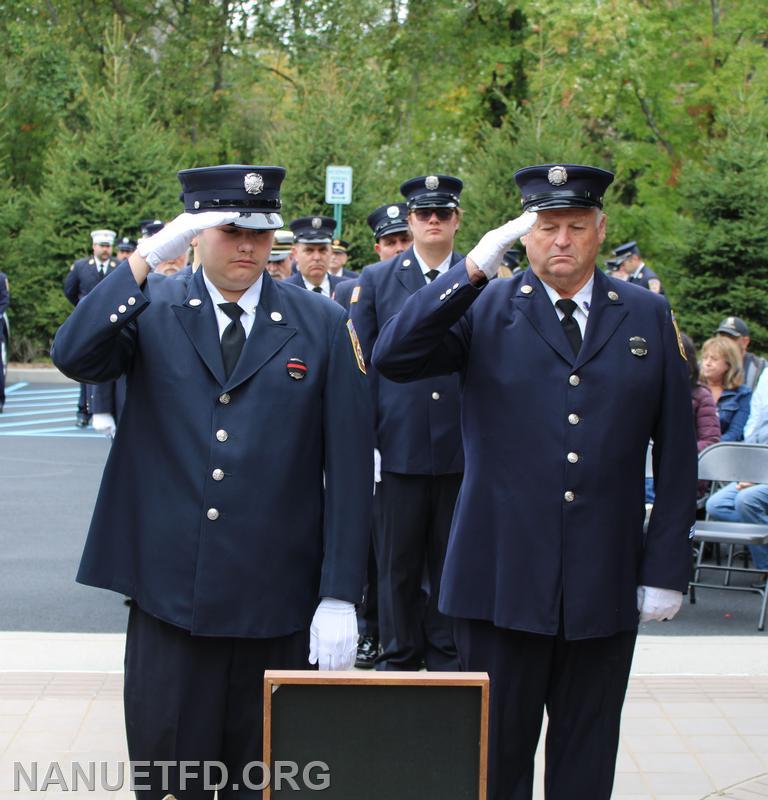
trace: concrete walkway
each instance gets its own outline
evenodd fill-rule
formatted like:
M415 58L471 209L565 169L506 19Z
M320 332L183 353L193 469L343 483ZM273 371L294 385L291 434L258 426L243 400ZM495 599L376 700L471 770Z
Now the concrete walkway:
M760 635L745 637L640 637L625 709L614 793L615 800L707 800L711 799L752 800L768 797L768 639ZM0 633L0 800L45 795L28 789L35 760L38 764L38 790L53 760L59 764L62 776L50 772L48 794L68 789L66 797L106 797L122 800L134 797L127 787L113 792L83 790L82 777L74 792L72 763L77 761L86 773L91 762L96 762L97 788L102 761L108 784L118 784L120 764L127 764L122 712L122 635ZM540 747L535 799L543 799ZM18 774L20 792L14 791L14 762L19 762L26 775Z

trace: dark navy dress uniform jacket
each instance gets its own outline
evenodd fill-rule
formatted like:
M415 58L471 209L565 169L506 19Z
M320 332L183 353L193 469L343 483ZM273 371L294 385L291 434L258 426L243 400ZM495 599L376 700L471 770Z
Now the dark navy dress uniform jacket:
M436 475L461 473L465 467L461 439L459 378L455 375L435 375L403 385L378 374L375 367L368 370L375 408L377 444L381 454L381 470L402 474ZM382 325L401 309L410 296L426 285L426 281L412 247L393 258L365 267L360 277L358 300L350 305L350 316L357 330L367 365L371 363L371 354ZM452 253L452 265L463 258L459 253Z
M595 272L593 295L585 338L578 357L574 357L545 288L530 269L509 280L495 280L479 291L469 283L463 261L408 300L400 313L383 326L374 353L374 365L393 381L424 380L426 376L459 373L462 381L462 424L466 467L453 521L441 586L440 611L451 616L492 621L496 626L554 636L562 619L566 639L600 637L637 628L636 586L643 585L686 591L690 567L689 532L694 521L696 497L696 446L686 365L679 348L669 306L663 297ZM647 537L643 538L645 456L651 437L657 492ZM646 340L647 355L633 355L628 341L638 335Z
M76 260L65 278L64 285L64 294L74 306L97 285L104 277L96 267L96 261L93 257ZM111 274L119 264L116 258L110 258L107 267L107 275Z
M127 399L108 459L77 578L79 582L131 595L145 612L197 634L248 637L277 637L308 628L321 595L353 602L361 601L367 556L373 479L370 397L363 372L359 369L343 310L327 298L264 277L256 318L233 374L225 379L216 316L201 273L174 279L151 275L140 289L126 261L82 300L56 334L52 353L54 362L68 376L91 382L108 381L127 373ZM300 358L307 369L303 380L290 377L286 364Z

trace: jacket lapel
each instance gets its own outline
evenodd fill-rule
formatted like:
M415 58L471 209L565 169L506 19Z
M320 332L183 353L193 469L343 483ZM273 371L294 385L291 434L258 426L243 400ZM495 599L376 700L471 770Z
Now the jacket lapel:
M254 324L247 338L238 362L225 385L226 390L234 388L251 377L281 349L297 333L296 328L288 325L281 295L269 275L264 273L260 299L256 310Z
M212 302L202 277L202 267L192 275L189 282L187 295L183 305L172 305L173 310L198 354L219 384L223 386L225 382L225 375L217 323Z
M520 283L512 299L514 309L524 314L531 324L543 339L560 355L570 364L574 364L574 356L557 316L557 313L543 285L533 271L529 268L523 275Z
M626 316L628 312L623 303L621 295L622 287L621 282L608 278L601 270L596 270L585 338L580 351L575 361L575 366L579 367L594 357L606 343Z
M394 271L397 278L406 289L409 294L413 294L425 285L426 281L413 251L412 246L400 255L394 265Z

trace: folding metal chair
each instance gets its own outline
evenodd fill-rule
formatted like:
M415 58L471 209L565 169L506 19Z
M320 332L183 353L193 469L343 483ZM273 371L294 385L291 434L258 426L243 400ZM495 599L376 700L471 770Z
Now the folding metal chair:
M693 578L689 584L689 596L691 604L695 603L695 589L700 588L752 592L761 596L761 605L757 630L764 630L768 595L766 588L734 586L730 583L731 573L735 572L762 575L763 570L747 567L738 567L733 564L734 547L768 543L768 525L723 522L708 519L696 523L694 541L699 545L693 570ZM699 454L698 471L699 479L725 484L738 481L763 484L768 484L768 445L722 442L710 446ZM703 544L707 542L727 546L728 556L725 564L703 564ZM704 582L701 575L703 571L723 572L723 584Z

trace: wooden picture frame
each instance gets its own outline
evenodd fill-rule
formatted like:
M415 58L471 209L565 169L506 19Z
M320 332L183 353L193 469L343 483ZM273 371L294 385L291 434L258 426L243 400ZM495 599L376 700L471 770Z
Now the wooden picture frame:
M449 742L446 751L448 768L458 770L461 778L456 785L462 787L453 797L470 800L486 800L487 788L489 681L487 673L454 672L420 672L296 671L266 670L264 679L263 763L269 767L273 779L276 758L290 743L275 740L281 727L279 720L273 724L276 703L275 693L282 687L305 687L277 697L296 710L314 708L316 713L327 711L321 704L326 701L335 713L324 718L344 724L344 717L352 712L344 707L339 715L339 700L346 697L346 687L363 690L350 697L351 707L365 719L366 703L376 710L369 732L378 762L372 764L373 774L391 775L380 780L404 781L406 777L392 770L393 764L387 762L388 752L386 735L376 740L377 728L391 726L397 717L385 720L390 703L396 715L398 707L409 712L418 725L427 724L432 720L418 713L420 708L438 710L435 737L423 736L416 742L396 742L392 750L415 747L431 748L439 747L440 736L458 736L459 742ZM330 766L330 787L321 791L275 791L272 780L264 790L264 800L278 800L282 797L316 797L338 800L353 796L348 787L340 787L334 795L333 770ZM355 797L370 800L395 796L391 791L367 785L355 788ZM350 748L359 750L364 732L351 730ZM297 729L299 737L313 734L306 725ZM456 756L456 748L468 753L466 762ZM331 738L330 731L317 746L321 750ZM385 696L373 690L392 688L392 692ZM310 690L329 687L321 694ZM410 793L401 791L396 795L403 798ZM441 800L453 799L441 792ZM425 691L433 688L440 690L431 694ZM299 752L305 743L294 745ZM465 719L457 719L463 712ZM428 756L422 763L430 763Z

